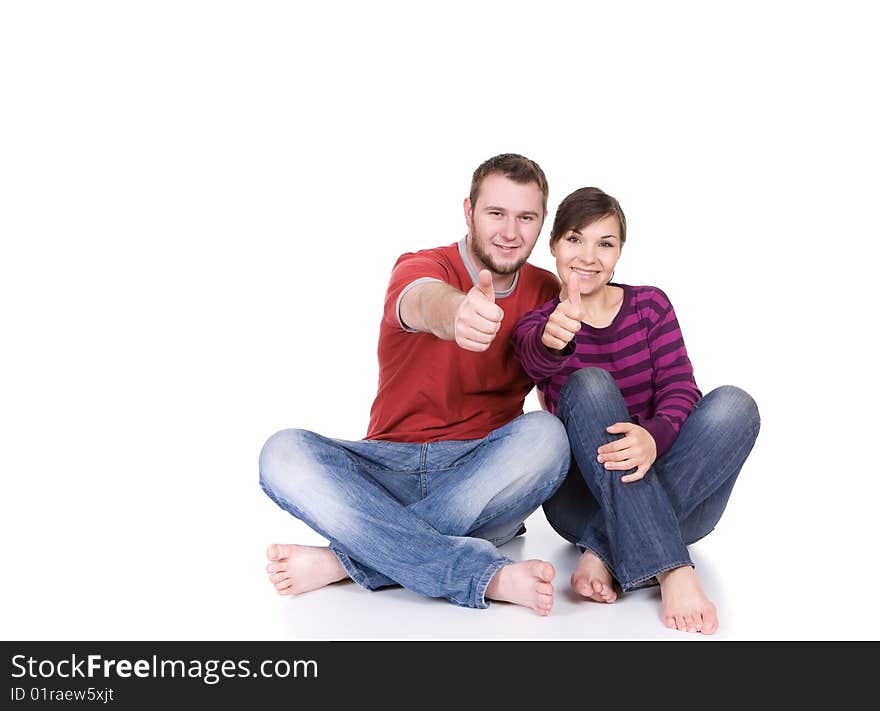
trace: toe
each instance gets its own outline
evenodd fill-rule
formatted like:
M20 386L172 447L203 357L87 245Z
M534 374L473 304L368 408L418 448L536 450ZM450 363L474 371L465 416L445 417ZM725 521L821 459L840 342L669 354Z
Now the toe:
M273 562L266 565L266 571L270 574L279 572L283 570L284 566L281 562Z
M552 608L553 602L553 597L541 595L536 600L532 608L540 615L545 616L549 614Z
M555 575L555 571L553 567L549 562L543 561L540 571L539 576L541 579L549 583L554 579Z
M271 544L267 550L267 555L271 561L282 561L287 559L290 554L290 545L286 544Z
M703 613L703 621L701 631L704 634L713 634L716 630L717 632L718 624L717 616L713 610Z
M696 623L692 614L687 614L689 615L685 615L685 624L687 632L692 633L697 631Z
M573 575L571 582L572 588L582 596L588 596L593 592L587 580L580 577L574 577Z
M540 595L553 595L553 588L551 584L542 582L535 585L535 591Z
M274 585L282 581L291 579L288 573L284 571L279 571L268 576L270 580Z
M664 623L668 628L672 629L676 629L676 625L675 618L671 616L666 616L664 620Z
M680 631L686 631L686 623L683 615L676 615L675 618L676 624L676 628Z

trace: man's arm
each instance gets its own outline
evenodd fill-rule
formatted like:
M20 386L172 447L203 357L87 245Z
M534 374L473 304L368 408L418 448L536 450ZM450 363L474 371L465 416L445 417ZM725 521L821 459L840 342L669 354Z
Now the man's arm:
M446 283L435 281L431 281L411 287L400 301L400 318L407 327L416 331L430 333L443 340L454 340L454 315L459 305L467 297L464 293Z
M500 327L504 311L494 303L494 291L490 272L484 270L479 273L479 282L466 294L443 282L428 282L414 286L400 300L400 317L406 326L417 331L430 333L444 340L454 340L464 349L478 352L487 350Z

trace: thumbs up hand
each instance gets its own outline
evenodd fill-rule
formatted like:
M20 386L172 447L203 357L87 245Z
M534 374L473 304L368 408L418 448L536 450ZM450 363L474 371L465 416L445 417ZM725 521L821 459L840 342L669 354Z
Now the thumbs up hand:
M542 335L542 344L551 349L562 350L574 337L581 327L583 315L578 278L577 274L571 273L566 284L567 295L566 299L560 301L555 310L551 313Z
M503 317L503 310L495 304L495 295L491 273L487 270L482 270L478 276L478 284L471 288L459 305L454 316L454 333L456 343L465 350L480 352L488 349L500 328Z

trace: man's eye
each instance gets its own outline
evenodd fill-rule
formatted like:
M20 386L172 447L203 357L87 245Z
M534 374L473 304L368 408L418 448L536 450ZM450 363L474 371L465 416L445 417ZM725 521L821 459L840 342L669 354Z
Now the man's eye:
M529 215L526 215L521 217L521 219L525 221L531 221L535 218L533 216Z

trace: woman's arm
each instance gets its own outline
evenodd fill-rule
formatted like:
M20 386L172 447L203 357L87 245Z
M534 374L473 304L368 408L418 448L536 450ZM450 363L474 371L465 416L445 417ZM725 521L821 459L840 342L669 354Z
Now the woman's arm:
M660 289L655 289L652 299L656 308L647 336L653 368L653 414L651 418L641 419L640 423L655 439L658 458L670 448L686 418L702 395L695 382L692 365L687 353L684 340L672 304Z
M562 369L574 353L574 340L562 351L555 351L548 348L542 343L542 337L549 318L549 313L545 312L548 305L526 313L517 324L512 335L512 340L514 352L526 373L534 382L539 383L553 376Z

